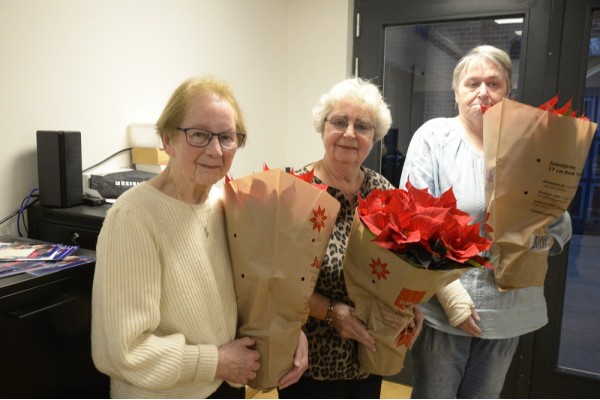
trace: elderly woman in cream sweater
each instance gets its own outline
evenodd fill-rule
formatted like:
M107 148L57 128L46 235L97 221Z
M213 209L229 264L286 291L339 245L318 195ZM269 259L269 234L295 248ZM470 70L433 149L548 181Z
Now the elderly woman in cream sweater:
M189 79L180 85L172 95L157 123L157 131L170 158L166 169L154 178L125 192L109 211L98 239L92 308L92 353L96 367L111 378L111 398L244 398L244 384L254 378L260 362L258 352L253 350L254 340L246 337L236 339L237 307L220 193L213 185L225 176L230 168L237 149L245 144L246 130L240 107L229 87L215 78ZM283 387L297 381L307 366L306 338L301 336L293 368L279 383Z

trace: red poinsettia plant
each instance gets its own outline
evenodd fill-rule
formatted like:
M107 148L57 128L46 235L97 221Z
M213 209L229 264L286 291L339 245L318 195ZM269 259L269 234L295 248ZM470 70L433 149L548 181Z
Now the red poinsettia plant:
M364 199L359 197L357 211L362 223L374 236L373 242L395 253L414 266L432 270L445 270L466 267L483 267L492 268L491 264L478 254L489 249L492 241L480 235L480 224L472 223L472 218L466 213L457 208L456 199L451 187L439 197L432 196L427 189L417 189L408 181L405 189L374 190Z

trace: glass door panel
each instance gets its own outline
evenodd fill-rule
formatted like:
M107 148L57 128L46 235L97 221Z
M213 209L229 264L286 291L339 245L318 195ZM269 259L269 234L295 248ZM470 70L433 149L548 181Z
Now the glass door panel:
M427 120L437 117L453 117L457 115L454 94L451 85L454 67L469 49L479 44L489 44L509 52L513 65L513 97L517 97L519 80L519 62L521 58L521 44L523 37L523 25L524 15L505 15L492 17L434 23L398 25L385 27L383 89L385 98L391 106L393 123L392 127L382 144L381 169L383 175L398 187L403 162L412 134Z
M427 120L438 117L455 117L458 112L455 104L454 93L451 86L454 67L467 51L479 44L489 44L505 50L510 54L513 67L513 82L512 97L517 97L522 79L519 72L520 61L523 56L521 52L521 43L524 39L524 14L512 14L432 23L400 24L389 26L384 29L383 92L392 112L393 125L382 143L380 165L382 174L395 185L398 186L405 155L414 132ZM399 375L387 379L404 384L410 384L412 377L412 359L409 352L406 357L404 368Z
M567 273L558 362L558 369L563 372L589 377L596 380L600 379L600 316L598 309L600 303L600 269L598 265L600 254L600 135L596 132L576 196L570 210L573 223L573 236L569 248ZM600 121L600 11L596 10L591 15L592 21L588 53L583 112L593 121Z

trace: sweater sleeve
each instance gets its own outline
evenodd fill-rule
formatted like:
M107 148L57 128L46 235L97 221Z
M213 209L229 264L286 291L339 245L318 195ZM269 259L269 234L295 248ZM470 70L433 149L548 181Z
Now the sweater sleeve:
M97 368L108 375L148 389L160 389L194 381L214 381L218 355L217 346L210 344L189 345L183 334L161 332L159 325L161 316L160 304L161 292L161 260L164 255L159 251L151 219L142 212L131 207L114 208L109 212L99 236L97 247L97 261L94 281L92 311L92 355Z

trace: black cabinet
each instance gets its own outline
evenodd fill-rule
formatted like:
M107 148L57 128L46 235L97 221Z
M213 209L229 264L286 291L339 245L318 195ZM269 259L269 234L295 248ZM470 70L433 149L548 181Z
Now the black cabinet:
M9 398L108 398L108 378L98 372L92 362L90 345L91 293L94 265L90 263L44 276L13 282L8 281L26 277L21 275L0 279L0 341L1 345L0 382L0 397Z
M96 370L91 357L91 294L95 264L94 262L36 277L25 274L15 275L0 279L0 398L109 398L109 378ZM79 248L78 254L96 256L93 250ZM0 237L0 241L12 241L15 237Z

